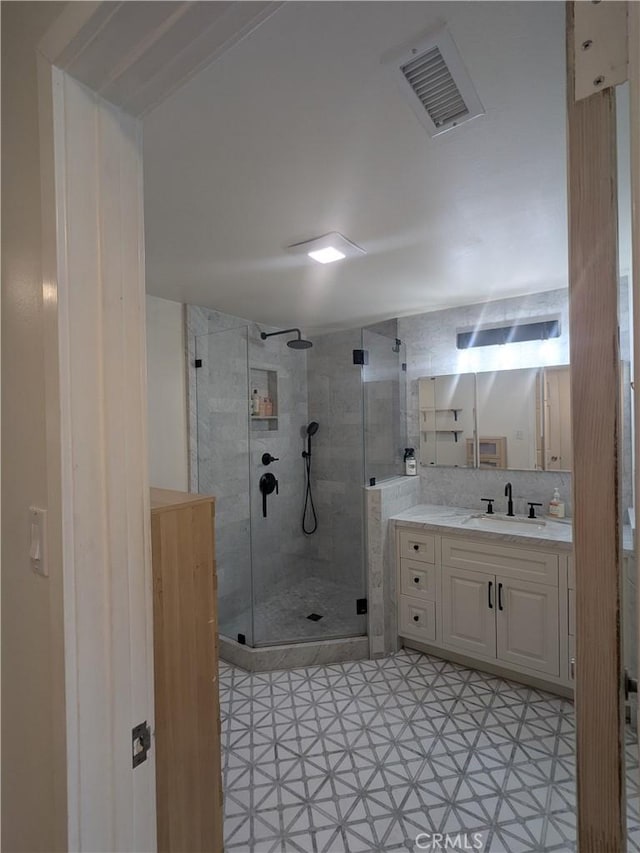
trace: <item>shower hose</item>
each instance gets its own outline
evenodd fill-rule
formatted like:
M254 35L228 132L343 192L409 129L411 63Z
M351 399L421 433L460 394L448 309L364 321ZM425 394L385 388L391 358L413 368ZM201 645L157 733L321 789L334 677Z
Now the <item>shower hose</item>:
M310 535L316 532L318 525L318 521L312 493L311 482L311 454L304 453L304 460L306 477L305 496L302 520L302 529L305 534ZM307 529L307 520L310 525L310 529Z

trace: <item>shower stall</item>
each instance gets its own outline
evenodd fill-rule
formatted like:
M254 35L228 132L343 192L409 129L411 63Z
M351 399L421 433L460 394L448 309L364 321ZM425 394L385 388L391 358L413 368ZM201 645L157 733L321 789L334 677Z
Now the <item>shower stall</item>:
M309 344L295 328L281 335L249 323L202 333L225 322L224 315L195 308L200 324L188 323L190 337L191 465L192 488L216 496L216 548L220 635L247 647L259 648L366 636L367 626L367 584L365 555L363 485L400 474L404 444L400 403L404 400L404 346L395 339L366 328L316 335Z

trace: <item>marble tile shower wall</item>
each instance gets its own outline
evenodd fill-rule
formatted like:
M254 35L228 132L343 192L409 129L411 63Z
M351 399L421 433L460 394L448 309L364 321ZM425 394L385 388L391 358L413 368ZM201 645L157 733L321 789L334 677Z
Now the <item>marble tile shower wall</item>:
M288 348L284 337L260 341L258 326L245 320L208 309L187 305L186 320L187 324L190 461L191 489L216 494L218 579L221 617L234 621L243 611L250 620L251 552L254 559L253 596L259 598L276 583L286 584L289 579L298 578L306 571L305 538L300 529L300 519L303 496L302 435L308 421L306 366L306 353ZM256 423L251 425L251 459L248 458L249 407L245 338L248 333L249 365L278 372L278 430L258 431ZM270 469L279 479L279 495L269 496L267 519L262 518L262 501L258 486L259 476ZM196 338L200 350L208 351L209 366L204 364L196 387ZM267 469L261 464L261 455L267 451L280 460ZM213 441L212 423L222 424ZM236 328L236 334L207 335Z
M313 336L314 347L307 354L309 419L317 421L320 427L313 444L313 479L319 522L318 532L308 540L311 559L321 562L323 573L356 591L363 588L363 438L363 412L361 368L353 364L353 349L361 348L361 332L357 329Z
M251 572L251 533L249 507L249 466L246 452L249 436L249 428L245 388L247 384L247 328L239 328L196 338L196 357L202 360L202 366L197 372L199 404L193 423L197 436L197 471L199 491L216 496L216 555L218 567L221 629L223 633L241 633L251 637L251 623L243 614L246 590L250 590Z
M569 363L569 343L568 290L560 289L527 296L500 300L400 318L398 322L398 335L407 346L407 418L408 444L419 447L418 379L423 376ZM506 477L506 472L449 468L421 468L422 500L431 503L481 507L480 498L494 496L500 500L506 479L510 479L522 505L523 500L539 501L546 505L557 485L567 505L567 513L571 515L571 475L567 473L513 471ZM456 331L479 325L546 316L560 316L561 337L544 343L533 342L463 351L456 349ZM630 401L628 391L624 398L623 427L623 506L631 506L631 434ZM627 281L623 278L620 290L621 359L629 360L629 310Z
M363 370L363 377L365 444L365 483L374 478L378 481L399 476L403 467L403 449L405 445L404 416L404 406L400 403L406 399L405 373L400 370L400 363L405 357L404 346L398 349L394 344L395 332L382 334L378 330L381 325L384 329L388 324L380 324L376 327L363 329L363 347L368 353L368 363Z
M381 480L399 476L401 467L401 454L402 440L399 420L396 415L398 411L400 385L396 376L394 381L389 378L367 381L364 386L365 404L365 459L366 463L365 482L369 482L372 477Z

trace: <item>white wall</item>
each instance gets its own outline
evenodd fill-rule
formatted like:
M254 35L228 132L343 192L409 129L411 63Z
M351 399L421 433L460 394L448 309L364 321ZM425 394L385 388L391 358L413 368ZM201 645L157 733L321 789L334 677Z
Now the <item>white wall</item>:
M2 850L15 852L66 850L66 782L63 625L61 561L54 545L54 508L47 495L56 485L48 480L47 447L48 416L55 420L56 410L47 412L43 341L44 337L40 162L36 45L64 3L2 3L2 495ZM30 569L28 507L33 504L49 509L50 546L50 578L39 577Z
M149 472L151 486L188 491L188 452L185 336L182 304L147 295L146 300L148 404Z

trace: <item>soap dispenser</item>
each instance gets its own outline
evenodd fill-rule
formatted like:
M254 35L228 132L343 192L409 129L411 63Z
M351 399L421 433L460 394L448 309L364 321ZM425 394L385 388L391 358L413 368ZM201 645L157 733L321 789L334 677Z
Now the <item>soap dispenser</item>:
M417 461L415 457L415 448L405 448L404 458L405 472L406 476L417 476Z
M559 489L555 487L553 497L549 504L549 516L557 518L564 518L565 514L565 505L563 501L561 501L560 496Z

